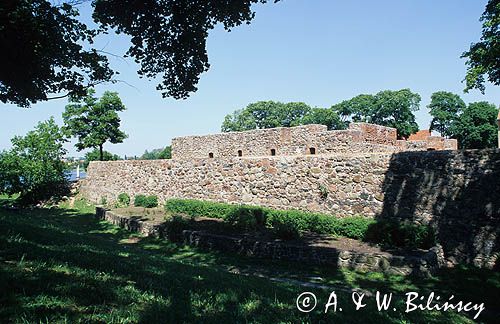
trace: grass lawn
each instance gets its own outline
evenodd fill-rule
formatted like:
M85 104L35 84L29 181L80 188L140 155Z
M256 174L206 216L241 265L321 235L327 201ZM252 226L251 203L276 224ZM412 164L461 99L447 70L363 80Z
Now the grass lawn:
M191 248L178 246L164 241L138 237L94 218L94 207L78 200L73 209L64 206L54 209L14 210L0 209L0 322L32 322L139 323L326 323L471 323L475 312L416 311L405 313L405 292L414 291L426 296L433 291L445 300L455 294L454 301L484 302L486 308L476 321L493 323L499 319L500 297L500 276L498 272L468 268L444 270L434 278L420 280L372 273L364 274L292 263L276 262L201 251ZM356 312L348 288L358 287L370 292L394 293L392 308L386 311L377 311L374 295L365 297L364 302L367 306ZM318 308L309 314L297 311L296 297L305 290L317 294ZM332 289L336 291L342 311L324 313L324 306ZM297 281L314 281L314 276L323 278L320 284L332 287L328 289L299 286ZM295 281L276 281L259 275L278 279L291 278Z

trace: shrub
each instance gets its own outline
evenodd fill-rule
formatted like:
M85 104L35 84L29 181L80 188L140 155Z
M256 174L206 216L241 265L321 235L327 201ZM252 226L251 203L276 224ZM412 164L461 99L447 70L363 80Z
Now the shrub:
M126 193L120 193L117 198L118 204L121 207L126 207L130 205L130 196Z
M238 206L235 208L231 209L227 215L225 215L224 220L228 223L237 227L247 230L256 230L265 228L266 218L266 214L263 208L254 206Z
M223 219L228 223L247 230L261 229L267 227L278 237L284 239L295 239L307 232L326 234L379 243L386 246L412 248L431 248L435 242L435 235L430 227L411 224L402 224L397 222L377 221L370 218L359 216L339 218L330 215L294 210L274 210L267 208L251 206L234 205L204 201L179 199L169 199L164 207L170 212L187 214L192 217L207 217Z
M146 199L146 196L142 194L139 194L134 197L134 206L138 207L143 206Z
M268 224L276 236L283 239L295 239L300 237L307 228L307 220L303 217L302 212L296 211L277 211L274 210L269 212L267 225Z
M135 196L134 201L134 206L139 207L151 208L159 206L158 205L158 197L154 195L148 196L140 194Z
M100 205L105 206L107 205L107 201L106 197L102 196L100 201Z
M375 242L388 247L400 247L412 249L419 248L428 249L435 245L436 241L436 237L433 228L429 226L406 223L402 223L391 220L380 220L370 225L366 232L365 237L365 241Z
M183 231L189 228L189 220L178 215L174 215L166 224L166 230L167 236L170 240L174 242L178 242L182 241L183 237L182 236L182 231Z
M166 211L174 213L182 213L194 217L208 217L213 218L224 219L238 206L234 205L212 202L208 201L204 201L185 199L170 199L166 202L165 207Z

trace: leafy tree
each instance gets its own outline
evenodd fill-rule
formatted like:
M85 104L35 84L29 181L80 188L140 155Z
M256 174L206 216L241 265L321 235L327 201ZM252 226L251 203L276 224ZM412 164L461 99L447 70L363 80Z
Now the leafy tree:
M371 122L371 113L376 105L376 100L374 95L366 94L361 94L351 99L343 101L338 104L332 106L332 110L336 112L339 116L342 122L347 124L349 121L358 122L364 121L365 122Z
M67 92L63 95L85 96L85 89L96 84L112 80L114 72L109 68L106 53L92 47L95 37L110 30L129 36L131 43L126 55L132 57L140 66L138 73L141 77L153 78L161 76L163 81L156 87L164 97L185 98L195 91L201 74L209 69L206 42L209 31L220 23L227 31L243 23L250 23L255 14L251 9L252 4L268 2L264 0L241 0L221 1L217 0L195 1L152 0L146 1L114 0L92 0L94 22L99 26L93 30L77 19L79 1L18 0L18 1L0 1L0 47L0 100L24 106L49 99L48 93Z
M148 153L147 149L144 154L140 157L140 159L145 160L166 159L171 159L171 146L168 146L164 148L154 149Z
M17 136L12 139L12 150L5 151L0 154L0 191L7 194L12 195L18 193L20 194L20 201L24 203L34 203L67 193L68 181L65 173L67 169L63 161L63 157L66 151L63 147L65 140L63 133L52 118L47 121L39 123L34 130L29 132L23 137Z
M412 92L408 89L402 89L397 91L385 90L373 95L362 94L333 106L332 109L339 114L342 121L347 122L351 121L358 122L366 122L394 128L397 129L399 138L405 138L419 130L413 112L418 110L421 99L420 95Z
M468 105L458 119L452 130L452 136L457 139L461 148L470 149L495 148L497 145L498 136L496 123L498 111L495 105L487 102L475 102Z
M342 121L337 113L332 109L316 108L312 108L309 113L304 116L301 121L301 125L314 124L319 124L326 125L329 130L338 129L346 129L347 124Z
M457 95L449 92L442 91L431 94L431 102L428 106L430 113L433 118L429 129L438 131L442 136L449 137L452 135L452 129L459 116L466 107L466 105L462 99Z
M97 32L77 20L78 11L68 3L64 3L59 6L44 0L20 0L18 1L0 1L0 48L0 101L4 103L9 102L26 107L33 103L50 99L48 93L68 92L74 95L84 95L87 86L111 80L113 73L109 68L106 56L94 49L85 50L82 43L91 42Z
M103 161L103 146L105 142L118 143L122 142L128 136L119 129L120 125L120 119L117 113L126 109L122 103L117 93L106 91L100 99L94 98L95 90L89 89L86 98L71 98L70 103L66 106L63 118L65 125L63 129L68 136L77 137L78 141L74 146L80 151L87 148L99 148L100 156L100 160Z
M466 92L472 89L479 89L483 94L485 89L484 83L486 78L492 83L496 85L500 85L500 0L489 0L483 14L479 20L483 22L482 31L482 35L480 41L471 45L469 50L462 54L462 58L467 58L467 72L465 80L466 82Z
M84 168L87 169L90 162L93 161L112 161L121 160L121 157L115 154L105 151L102 152L102 159L101 157L101 153L99 149L95 149L91 151L86 153L84 159Z

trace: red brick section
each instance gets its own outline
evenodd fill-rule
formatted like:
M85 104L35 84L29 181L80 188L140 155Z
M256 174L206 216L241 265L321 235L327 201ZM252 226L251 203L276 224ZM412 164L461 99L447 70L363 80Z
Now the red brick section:
M431 134L430 130L421 130L416 133L411 135L410 136L408 139L410 141L416 141L423 140L427 140L427 137L431 136Z

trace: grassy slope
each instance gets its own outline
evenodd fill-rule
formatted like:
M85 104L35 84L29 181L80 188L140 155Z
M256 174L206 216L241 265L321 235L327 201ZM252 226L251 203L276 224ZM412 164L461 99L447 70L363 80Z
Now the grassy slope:
M471 322L462 314L423 311L404 313L402 294L408 291L428 292L435 291L443 296L453 293L456 299L485 302L487 309L497 305L500 298L500 277L498 273L479 270L457 269L443 273L437 278L414 282L407 278L377 274L364 274L285 263L243 258L181 247L159 240L141 239L106 223L97 221L93 216L93 207L79 201L74 208L13 211L0 210L0 322L98 322L115 323L140 322L146 323L157 322L169 323L194 322L230 323L243 322L269 323L288 322L327 322L370 323ZM396 305L397 311L377 312L372 299L367 300L368 307L354 312L349 293L337 291L343 312L324 314L319 310L308 314L297 312L294 299L303 291L313 291L323 306L330 291L275 282L253 276L244 276L228 273L227 268L236 268L243 272L251 272L260 268L274 276L293 274L300 279L320 275L326 279L324 283L349 287L361 287L366 290L398 293L400 301ZM493 322L496 314L490 312L481 314L480 320Z

